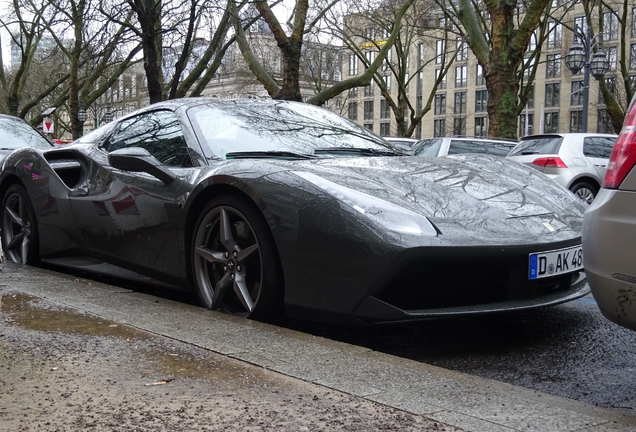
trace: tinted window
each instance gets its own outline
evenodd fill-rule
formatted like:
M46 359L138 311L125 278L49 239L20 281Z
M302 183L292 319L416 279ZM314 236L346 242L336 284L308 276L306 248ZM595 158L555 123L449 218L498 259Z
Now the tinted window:
M23 120L16 118L4 117L0 119L0 149L12 150L23 147L49 148L53 145L34 128Z
M563 138L559 136L551 136L547 137L541 137L526 139L522 140L514 150L508 156L520 155L543 154L558 154Z
M616 140L615 138L603 137L588 137L584 139L583 148L583 152L585 156L590 157L602 158L609 159L611 154L612 149Z
M517 145L513 142L509 143L489 142L486 145L487 154L491 154L496 156L500 156L504 157L508 155L511 150Z
M485 143L477 141L455 140L451 140L448 153L450 155L454 154L475 153L485 153L486 151Z
M179 120L171 111L156 111L139 115L125 120L121 122L119 128L104 148L109 152L126 147L140 147L145 149L163 164L171 166L192 166L192 164Z
M443 141L442 139L425 139L420 141L414 146L418 148L416 148L413 154L417 156L428 157L434 157L438 156L439 150Z

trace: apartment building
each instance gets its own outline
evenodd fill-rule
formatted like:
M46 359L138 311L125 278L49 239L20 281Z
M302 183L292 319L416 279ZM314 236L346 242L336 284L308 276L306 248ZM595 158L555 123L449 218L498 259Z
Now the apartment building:
M393 48L385 64L379 71L387 91L395 99L401 85L391 85L392 81L403 84L407 98L417 112L433 93L431 107L411 136L418 138L453 135L486 136L488 129L487 101L488 97L484 76L476 58L464 42L455 35L450 37L443 31L446 21L438 14L437 18L428 13L424 25L433 25L414 38L409 47ZM519 118L518 136L544 132L574 132L582 130L583 106L583 71L573 74L566 65L565 59L576 38L572 28L587 29L582 3L578 3L568 10L560 21L550 21L548 36L543 45L538 61L536 74L530 88L528 103ZM350 90L344 103L344 115L380 135L391 136L398 134L397 122L387 99L381 93L377 82L372 82L368 87ZM357 35L357 49L343 53L343 79L363 73L365 60L371 60L386 41L388 31L366 24L372 20L360 15L351 15L345 22L352 28L360 29ZM621 44L619 19L617 13L623 5L622 1L614 11L606 9L602 34L603 48L609 62L609 69L604 76L610 89L618 94L624 91L622 76L618 74ZM614 132L596 79L590 78L587 131ZM631 13L626 22L626 39L627 65L633 83L636 79L636 6L629 5ZM449 72L432 93L433 85L441 72L446 66ZM528 48L528 55L537 49L535 38ZM394 71L404 71L402 76L397 76ZM529 55L525 66L531 66ZM446 63L447 58L454 58L450 64Z

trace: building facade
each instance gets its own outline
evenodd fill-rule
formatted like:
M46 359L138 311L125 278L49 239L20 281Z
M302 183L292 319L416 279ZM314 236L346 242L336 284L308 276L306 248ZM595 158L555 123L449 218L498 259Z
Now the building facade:
M415 112L421 110L431 96L431 107L411 136L418 138L455 135L474 136L488 136L487 91L483 72L474 55L461 39L444 31L445 21L440 13L434 20L429 12L427 25L436 24L415 37L409 47L393 48L384 66L379 70L385 89L392 99L396 98L401 86ZM547 36L539 56L534 80L530 83L529 100L519 118L518 137L541 132L581 132L583 113L583 72L574 75L565 65L565 58L575 39L573 28L587 29L583 7L580 2L566 11L562 21L550 21ZM397 122L388 98L380 91L377 80L366 87L350 91L344 103L345 116L383 136L398 136ZM356 49L343 53L343 74L345 79L363 73L366 60L371 60L386 40L387 31L367 24L372 21L358 15L348 17L349 26L359 29ZM617 73L620 66L621 30L618 15L622 2L614 9L605 9L603 17L602 47L607 56L610 69L604 76L609 89L617 94L624 93L623 77ZM588 131L614 133L597 81L592 77L589 88ZM636 81L636 6L630 5L630 13L627 17L625 47L627 55L626 61L632 83ZM537 48L535 35L528 48L525 65L524 86L528 81L531 54ZM433 91L436 79L446 67L449 71ZM400 77L395 71L405 70Z

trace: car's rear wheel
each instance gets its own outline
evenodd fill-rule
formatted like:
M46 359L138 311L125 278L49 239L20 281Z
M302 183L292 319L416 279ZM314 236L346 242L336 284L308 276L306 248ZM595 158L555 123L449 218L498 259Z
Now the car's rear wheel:
M238 197L227 195L216 198L205 206L196 223L192 246L192 265L193 277L197 292L204 306L210 309L219 309L230 314L257 319L272 319L282 308L282 272L280 268L280 262L271 233L262 215L253 205Z
M4 196L0 210L1 232L1 240L3 252L7 259L15 263L26 264L32 264L38 261L39 257L38 245L38 229L34 211L27 192L22 185L14 184L9 187Z
M598 192L597 188L586 182L580 182L571 186L570 190L579 198L588 204L592 203Z

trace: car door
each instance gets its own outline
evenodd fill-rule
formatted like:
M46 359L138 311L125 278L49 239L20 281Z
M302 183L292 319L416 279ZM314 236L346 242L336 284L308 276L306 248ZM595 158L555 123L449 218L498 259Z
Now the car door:
M142 147L168 168L177 170L191 165L186 143L180 122L174 113L164 110L146 113L124 120L104 144L93 151L92 159L96 162L90 175L91 179L83 195L73 198L72 205L80 226L85 246L90 253L98 258L141 273L154 271L170 275L179 275L183 253L180 246L175 223L181 208L178 202L179 194L183 193L182 182L178 179L168 184L145 172L135 172L116 169L108 163L108 153L127 147Z
M583 144L583 153L588 160L593 166L598 175L599 179L603 179L607 170L607 166L616 138L610 137L594 136L592 137L585 137Z

